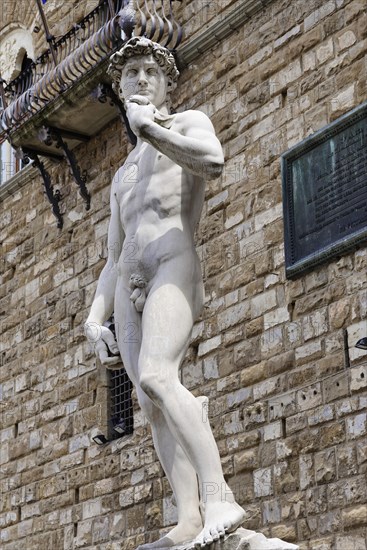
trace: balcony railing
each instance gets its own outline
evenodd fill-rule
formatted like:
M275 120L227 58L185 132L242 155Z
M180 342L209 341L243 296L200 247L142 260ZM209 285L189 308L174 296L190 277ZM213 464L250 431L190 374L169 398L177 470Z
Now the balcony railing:
M56 65L61 64L68 56L74 52L92 36L109 22L112 18L107 0L101 3L81 21L77 24L63 36L53 44L53 48L56 55ZM50 50L46 50L41 56L16 78L8 84L5 90L7 95L12 102L16 99L32 86L42 79L41 78L54 69L55 63Z
M53 43L51 47L16 78L5 86L4 94L7 104L0 115L1 128L0 143L5 140L8 134L15 130L26 121L80 81L86 74L94 69L117 49L133 32L136 37L144 35L164 45L174 51L182 39L182 31L180 26L174 19L172 11L172 0L101 0L98 6L61 38Z

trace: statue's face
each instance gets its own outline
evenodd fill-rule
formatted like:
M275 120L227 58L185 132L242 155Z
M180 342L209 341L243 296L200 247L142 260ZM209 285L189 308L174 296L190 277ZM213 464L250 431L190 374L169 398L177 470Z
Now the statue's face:
M168 78L161 68L157 63L152 55L147 56L138 56L129 58L124 67L122 72L120 84L120 90L121 98L126 100L133 95L141 95L145 97L158 108L165 103L167 94Z

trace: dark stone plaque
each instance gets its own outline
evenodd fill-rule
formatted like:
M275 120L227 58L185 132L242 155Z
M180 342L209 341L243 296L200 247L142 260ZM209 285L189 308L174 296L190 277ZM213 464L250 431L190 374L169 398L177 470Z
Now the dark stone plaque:
M290 149L282 157L283 207L284 211L286 272L288 278L292 278L318 265L349 251L367 241L367 102L366 102Z

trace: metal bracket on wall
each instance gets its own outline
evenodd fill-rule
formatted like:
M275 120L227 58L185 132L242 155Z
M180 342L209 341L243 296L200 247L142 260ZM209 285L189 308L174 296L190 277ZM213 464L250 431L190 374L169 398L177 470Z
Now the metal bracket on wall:
M23 156L23 161L26 165L31 159L33 162L33 166L38 169L43 180L43 182L45 193L49 201L52 206L52 211L57 220L57 226L60 230L63 226L63 219L60 211L59 204L62 197L59 190L54 191L53 186L51 182L51 177L45 167L43 162L39 159L38 152L32 149L22 148ZM60 159L60 157L56 155L50 154L49 156L52 158L56 158ZM43 156L45 154L40 152Z
M62 149L65 158L70 168L75 181L79 188L79 192L86 204L86 210L90 210L90 205L91 197L86 186L86 177L82 175L78 164L74 154L64 139L73 139L81 142L85 142L89 140L89 137L78 133L53 127L43 127L39 132L38 136L40 140L50 147L54 142L58 148Z
M98 100L102 103L106 103L109 99L112 105L116 107L119 113L121 119L125 126L128 138L131 143L135 146L137 142L137 138L131 129L126 113L124 106L122 102L118 97L113 90L111 86L102 83L98 85L95 93Z

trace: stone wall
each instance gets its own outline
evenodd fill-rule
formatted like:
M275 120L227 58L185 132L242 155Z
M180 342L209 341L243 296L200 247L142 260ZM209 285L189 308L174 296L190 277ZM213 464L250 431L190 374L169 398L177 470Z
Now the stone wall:
M302 550L366 550L366 494L367 444L366 353L353 348L357 338L367 335L367 248L345 255L291 282L285 278L280 164L279 157L288 148L367 99L367 8L364 0L273 1L238 31L183 71L173 104L179 109L197 108L209 113L225 151L226 165L223 177L208 184L205 207L197 233L197 243L205 277L206 303L182 369L182 381L197 395L208 395L210 402L208 414L221 452L225 476L249 516L246 527L299 543ZM134 436L99 447L89 440L90 431L104 419L105 379L85 341L82 328L106 254L106 237L109 215L109 184L117 167L125 160L128 148L121 123L117 121L75 152L86 172L93 205L88 213L64 164L50 167L55 184L61 191L65 225L60 233L43 193L40 178L32 167L25 169L26 184L3 200L1 216L1 362L1 540L4 550L67 550L75 548L108 549L110 540L124 540L123 550L134 550L139 543L152 540L176 519L172 496L152 447L149 429L136 405ZM188 0L182 4L182 18L189 21L186 41L239 2L218 2L224 12Z

